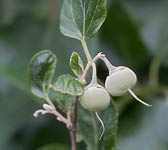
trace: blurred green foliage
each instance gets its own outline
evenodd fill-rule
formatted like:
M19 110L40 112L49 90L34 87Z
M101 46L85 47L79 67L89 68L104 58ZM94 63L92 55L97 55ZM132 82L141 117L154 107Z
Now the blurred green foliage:
M48 0L1 0L0 3L0 134L0 149L5 150L34 150L38 149L42 150L62 149L66 149L70 145L68 132L64 126L56 121L54 117L47 115L34 119L32 115L35 110L39 108L38 102L42 102L30 94L27 70L28 63L32 55L41 50L46 49L51 49L56 54L58 59L56 76L66 73L72 73L69 68L69 58L73 50L76 51L86 60L79 43L75 40L65 37L60 33L59 26L59 14L62 1ZM92 40L88 41L92 56L94 56L99 50L103 51L110 60L116 65L126 65L135 70L139 79L139 83L135 89L140 97L147 99L149 103L153 104L153 108L146 108L128 96L126 95L115 100L119 109L120 113L117 141L117 150L168 150L168 120L166 116L168 109L168 105L166 96L168 81L167 75L168 71L167 67L168 44L167 46L168 34L168 22L167 18L168 10L168 0L162 0L158 1L154 0L144 1L146 0L108 0L108 15L106 20L100 31ZM103 82L105 75L105 69L103 64L99 65L99 77ZM86 150L82 142L80 150Z

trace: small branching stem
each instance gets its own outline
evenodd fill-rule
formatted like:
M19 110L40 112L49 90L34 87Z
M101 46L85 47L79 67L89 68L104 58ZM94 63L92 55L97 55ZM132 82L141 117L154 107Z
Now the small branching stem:
M87 64L87 66L86 66L84 71L82 75L79 79L80 81L81 79L81 81L85 79L88 74L89 71L93 63L96 63L97 60L103 58L105 55L101 52L97 54L92 60L93 61L89 61Z
M55 110L54 112L53 110L53 113L56 117L57 115L57 120L59 120L61 122L65 123L67 127L68 128L69 128L73 125L70 124L72 124L70 120L65 118L66 117L62 116L62 114Z
M55 115L57 120L66 124L67 128L71 128L72 126L71 120L68 120L70 119L64 117L62 114L57 111L54 105L50 99L48 95L45 95L45 99L48 104L43 104L43 109L42 109L35 111L36 112L32 115L35 117L39 117L37 116L41 113L42 115L47 114L51 114Z
M92 66L93 71L92 72L92 79L90 84L97 84L97 71L95 63L93 63Z
M91 62L89 62L86 67L82 75L79 79L81 81L85 79L89 71L91 66Z
M48 103L53 109L51 112L51 110L48 112L54 114L57 118L58 121L65 123L67 127L71 126L72 123L67 119L60 113L57 111L54 105L50 99L48 95L45 95L45 98Z
M53 104L48 95L45 95L45 99L48 104L54 108L55 108L54 104Z
M101 57L102 61L103 60L107 67L109 71L109 75L113 73L114 69L116 69L116 67L112 65L106 57Z

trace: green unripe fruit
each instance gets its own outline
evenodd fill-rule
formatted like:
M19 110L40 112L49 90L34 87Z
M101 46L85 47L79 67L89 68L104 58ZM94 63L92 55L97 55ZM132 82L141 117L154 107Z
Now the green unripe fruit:
M136 83L137 82L137 78L134 72L130 69L126 67L121 66L114 69L114 70L106 79L105 83L105 87L109 93L113 96L119 96L123 94L133 87Z
M110 102L110 96L104 87L103 87L99 85L95 86L89 86L89 87L85 89L84 93L80 98L80 102L83 108L87 109L87 110L96 112L99 111L103 110L109 106Z

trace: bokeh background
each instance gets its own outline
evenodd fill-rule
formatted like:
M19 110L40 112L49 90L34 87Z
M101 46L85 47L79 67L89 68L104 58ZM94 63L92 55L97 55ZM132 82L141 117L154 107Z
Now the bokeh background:
M0 0L0 150L66 150L70 148L69 135L63 124L57 122L54 117L49 115L33 118L32 113L41 107L42 102L30 93L27 72L28 63L32 55L41 50L48 49L52 50L58 57L57 67L55 77L63 73L72 73L69 68L69 58L72 52L76 51L85 59L80 43L76 40L65 37L60 33L59 26L59 14L62 1L58 0ZM114 98L120 114L119 120L117 140L117 150L168 150L168 91L168 34L168 0L109 0L107 5L108 9L108 15L106 20L98 34L88 42L89 48L93 57L98 51L103 51L114 65L124 65L128 66L135 71L139 80L134 90L137 95L154 106L151 108L147 108L134 100L127 94L119 98ZM100 80L104 81L107 74L107 70L103 64L98 63L98 75ZM86 148L81 147L81 150Z

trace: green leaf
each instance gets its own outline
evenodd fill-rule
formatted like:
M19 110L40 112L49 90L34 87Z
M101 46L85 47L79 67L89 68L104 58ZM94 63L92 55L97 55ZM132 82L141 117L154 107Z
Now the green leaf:
M49 145L41 146L43 147L36 149L39 150L69 150L71 149L67 146L62 144L47 144Z
M70 61L70 65L71 69L76 76L79 77L83 74L84 69L82 60L78 54L79 53L74 52L71 54Z
M84 86L77 80L72 76L68 74L67 75L63 75L59 76L53 87L54 90L59 92L69 94L75 96L82 95L84 90Z
M73 100L73 96L68 94L62 93L55 91L53 92L51 92L50 96L52 100L52 101L56 101L57 105L63 112L67 113L68 112L72 112Z
M29 66L29 71L28 69L30 79L31 81L31 90L33 94L39 97L44 98L46 93L47 95L49 91L49 85L51 84L51 80L52 80L56 65L57 59L55 55L55 54L48 50L43 50L34 55L30 61Z
M58 21L48 21L49 17L41 18L41 19L36 15L34 15L34 11L43 14L45 8L49 9L47 8L48 1L35 2L31 2L19 2L19 8L26 8L19 13L9 25L4 24L4 25L0 24L0 76L2 76L9 80L13 85L20 89L28 94L31 94L29 84L27 69L28 63L33 55L40 50L47 49L53 49L57 56L61 60L69 60L69 48L74 46L77 52L81 51L80 46L75 40L67 38L62 38L62 35L59 30L59 25ZM58 76L64 73L65 71L70 72L69 65L67 65L67 61L62 61L57 67L57 71L54 75ZM88 42L89 46L92 50L91 54L94 56L97 53L99 41L95 38ZM16 5L19 0L14 0ZM10 9L9 10L5 10L5 12L11 11L13 13ZM60 4L59 4L57 9L60 9ZM10 2L4 1L10 5ZM1 15L4 13L0 13L0 17ZM58 40L60 42L54 42ZM59 3L62 3L61 0ZM43 10L43 6L45 7ZM0 19L1 21L4 21Z
M102 141L99 141L100 133L102 129L100 123L93 112L91 112L87 111L80 107L78 110L78 131L77 129L78 139L79 141L83 140L86 144L87 146L87 150L114 150L115 146L116 135L118 118L118 113L113 103L107 109L99 113L99 114L105 125L105 132L101 140Z
M88 39L92 37L99 29L103 23L106 17L106 0L65 0L63 4L61 12L60 25L60 29L63 35L80 40L84 39Z

